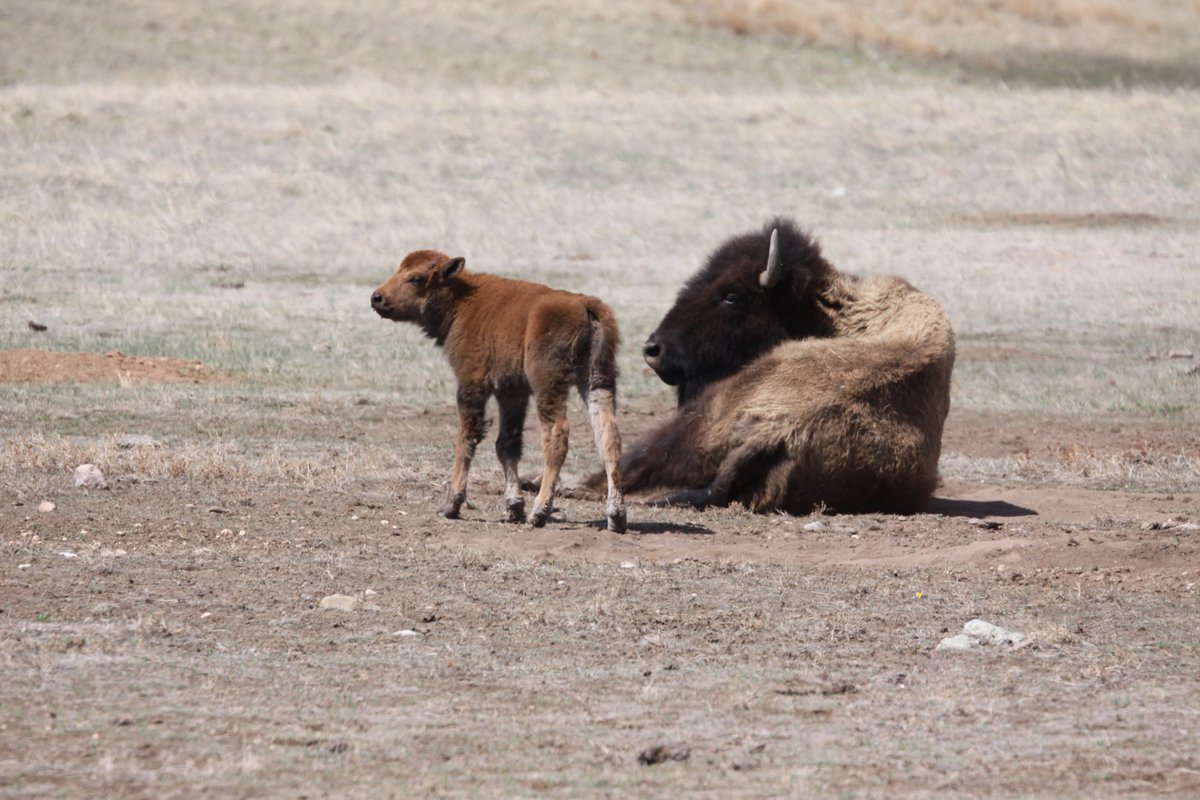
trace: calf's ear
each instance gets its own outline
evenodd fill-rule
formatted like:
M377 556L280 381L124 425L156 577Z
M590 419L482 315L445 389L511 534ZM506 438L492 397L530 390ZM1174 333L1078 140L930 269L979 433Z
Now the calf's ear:
M458 274L465 266L465 258L461 257L456 257L451 259L441 266L439 271L442 279L447 280L452 278Z

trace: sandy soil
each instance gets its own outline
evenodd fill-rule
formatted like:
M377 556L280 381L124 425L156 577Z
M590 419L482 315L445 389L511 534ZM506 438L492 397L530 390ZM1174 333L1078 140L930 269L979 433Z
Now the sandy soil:
M75 490L69 480L36 499L0 490L2 566L0 657L8 684L0 721L0 788L6 797L330 796L795 796L1193 796L1200 792L1200 662L1197 645L1200 495L1092 491L1056 485L948 482L927 514L792 517L631 507L629 535L604 532L598 502L566 498L549 526L537 531L502 523L498 476L479 471L465 518L451 523L434 515L440 489L425 482L357 481L343 489L158 481L110 474L110 491ZM1093 449L1176 448L1179 433L1143 423L1071 424L955 414L946 436L947 451L992 456L1021 452L1035 442L1083 442ZM971 618L982 618L1028 635L1026 647L983 646L958 654L934 650ZM449 412L435 412L418 428L396 427L398 448L424 446L453 424ZM180 364L140 359L144 377L176 378ZM644 766L638 755L662 744L682 758ZM346 595L352 611L322 608L331 595Z
M146 357L132 356L116 351L103 354L25 349L0 351L0 383L84 383L107 382L151 383L207 382L219 379L219 373L197 361L163 357Z

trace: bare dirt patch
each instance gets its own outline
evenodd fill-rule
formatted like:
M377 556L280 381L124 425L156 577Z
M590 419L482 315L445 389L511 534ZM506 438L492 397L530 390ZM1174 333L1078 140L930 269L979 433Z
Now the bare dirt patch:
M0 350L0 383L204 383L222 380L221 374L198 361L173 358L132 356L116 351L103 354L25 349Z
M791 517L630 507L631 533L609 534L592 501L566 499L543 531L502 523L501 481L481 479L462 521L436 517L440 488L424 481L366 481L340 491L271 485L160 481L116 482L112 491L76 491L64 484L33 499L0 495L0 661L7 675L0 757L7 796L70 796L89 791L134 798L204 791L215 796L362 794L401 784L409 796L778 795L782 794L1100 796L1197 791L1199 659L1195 638L1200 541L1186 522L1200 498L959 484L945 485L929 514ZM933 648L976 617L1028 635L1031 646L945 654ZM690 756L647 766L639 755L665 742ZM344 610L322 607L322 597L353 597Z

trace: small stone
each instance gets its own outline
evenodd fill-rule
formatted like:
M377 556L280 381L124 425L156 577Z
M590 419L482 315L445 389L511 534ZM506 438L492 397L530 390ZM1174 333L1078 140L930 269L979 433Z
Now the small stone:
M1024 635L1016 632L1010 631L980 619L973 619L964 625L963 633L981 641L994 645L1006 645L1021 646L1028 640Z
M44 501L38 505L38 511L42 513L47 513L52 512L57 508L54 502L48 501Z
M411 637L419 635L417 631L410 629L405 629L397 631L392 635L403 637Z
M959 634L951 637L943 638L935 648L936 651L966 651L978 645L977 640L970 636L965 634Z
M668 761L686 761L690 756L690 748L685 743L672 743L668 744L660 744L648 747L639 752L637 759L641 765L654 765L664 763Z
M322 598L319 603L319 607L323 609L349 612L354 611L358 608L361 602L357 597L347 595L333 594Z
M625 569L632 569L636 567L636 564L633 562L627 562L629 561L620 563L620 568Z
M104 475L100 469L92 464L82 464L75 469L74 476L75 487L84 488L107 489L108 485Z
M1194 358L1194 354L1190 351L1185 349L1169 350L1166 356L1169 359L1190 359Z
M110 602L100 602L93 606L89 613L93 617L99 617L103 618L112 616L118 607L114 604Z
M823 530L825 526L822 522L818 521L814 521L805 524L802 527L803 530L812 532L817 531Z

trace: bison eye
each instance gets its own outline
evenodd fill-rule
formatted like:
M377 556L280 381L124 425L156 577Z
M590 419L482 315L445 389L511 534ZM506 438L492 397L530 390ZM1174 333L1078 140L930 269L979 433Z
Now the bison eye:
M421 275L415 275L409 279L409 283L415 286L422 286L425 282L425 277Z
M730 292L724 297L722 302L726 305L732 306L737 304L740 298L736 293Z

